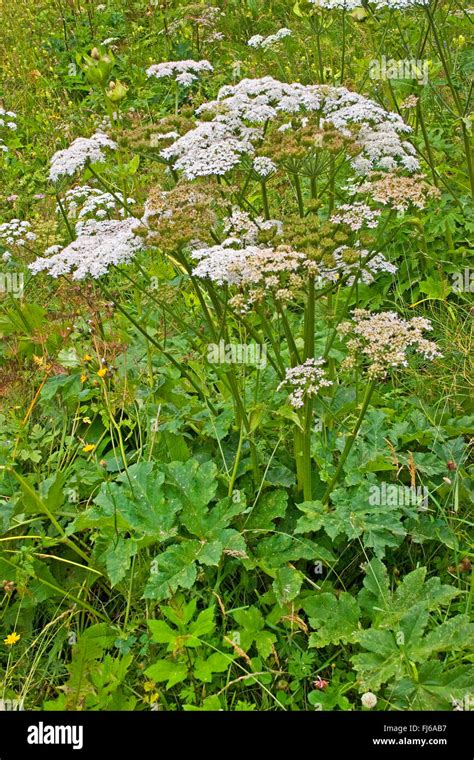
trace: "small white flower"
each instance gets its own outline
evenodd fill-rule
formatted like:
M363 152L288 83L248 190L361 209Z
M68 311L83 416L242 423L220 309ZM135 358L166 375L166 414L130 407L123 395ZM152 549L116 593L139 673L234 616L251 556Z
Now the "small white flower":
M129 262L142 247L143 240L135 235L134 230L138 223L136 219L128 218L123 220L110 220L98 222L94 220L79 223L76 227L78 237L61 251L48 256L37 258L29 267L34 275L41 271L47 271L53 278L72 272L73 279L78 280L83 279L89 275L96 278L106 273L111 266Z
M260 176L264 178L268 177L271 174L277 169L276 165L270 158L262 156L263 157L256 157L253 161L252 165L255 172Z
M146 71L147 77L154 77L159 79L164 78L173 78L180 84L186 86L190 86L193 82L197 80L199 74L206 72L213 72L213 66L206 60L195 61L193 60L182 60L178 61L164 62L150 66Z
M275 34L264 37L261 35L254 35L248 40L247 45L256 49L261 48L265 50L276 46L278 42L286 37L291 36L292 34L291 30L287 28L280 28Z
M321 388L331 386L332 382L325 377L325 371L320 367L326 362L321 356L320 358L309 358L302 364L286 370L285 377L283 381L278 385L277 391L289 385L292 390L288 397L290 403L296 410L304 406L305 398L316 396Z
M371 692L367 692L362 695L361 700L363 706L368 709L371 709L375 707L377 703L377 699L376 695Z
M102 162L105 160L104 148L116 149L118 145L109 138L102 132L98 131L89 138L80 137L73 141L69 147L55 153L52 158L49 175L49 179L54 182L64 175L72 176L79 168L83 168L89 160L91 163Z

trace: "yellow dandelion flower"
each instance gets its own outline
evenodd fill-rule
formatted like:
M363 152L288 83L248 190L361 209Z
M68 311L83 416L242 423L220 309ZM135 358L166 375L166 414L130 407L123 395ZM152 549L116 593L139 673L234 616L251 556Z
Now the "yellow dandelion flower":
M88 453L94 450L95 449L95 445L91 444L86 444L82 449L84 453Z
M83 361L86 362L92 361L93 357L91 355L87 354L83 356Z
M14 632L10 634L4 639L4 643L8 646L12 646L16 644L20 639L21 635Z
M102 378L106 375L108 371L107 368L103 367L97 373L98 376Z
M87 375L83 374L82 374L80 378L81 382L84 383L87 381Z

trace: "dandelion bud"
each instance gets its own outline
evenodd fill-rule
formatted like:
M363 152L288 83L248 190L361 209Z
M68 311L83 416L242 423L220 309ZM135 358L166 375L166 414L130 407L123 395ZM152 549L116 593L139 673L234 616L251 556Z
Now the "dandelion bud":
M100 58L100 53L97 47L94 47L91 52L91 58L93 58L95 60L99 60Z

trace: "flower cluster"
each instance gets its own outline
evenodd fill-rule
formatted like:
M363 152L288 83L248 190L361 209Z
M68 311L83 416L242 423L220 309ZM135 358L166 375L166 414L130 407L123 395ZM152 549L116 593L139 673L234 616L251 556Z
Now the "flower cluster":
M183 60L179 61L164 62L150 66L146 71L147 77L164 78L172 78L179 84L186 87L190 86L197 80L199 75L204 72L213 72L213 66L206 60L195 61L193 60Z
M359 202L351 204L344 204L338 207L335 213L330 217L330 221L335 224L340 224L347 225L353 231L358 231L363 227L376 228L378 224L378 218L381 213L379 209L372 209L365 203Z
M258 156L253 160L252 167L256 174L261 178L266 178L276 171L277 167L275 163L269 158L264 156Z
M398 10L403 10L418 5L423 6L429 4L429 0L370 0L373 5L378 9L387 8ZM363 7L362 0L308 0L314 5L318 7L330 10L334 9L351 10L358 8Z
M201 176L216 175L224 175L239 163L243 155L253 153L254 149L250 139L252 131L240 124L236 124L228 121L212 121L199 123L195 129L191 130L177 140L170 146L161 151L161 156L166 160L171 162L175 170L182 170L186 178L191 180Z
M70 189L65 193L64 200L64 206L68 218L81 220L88 218L93 218L97 220L110 219L119 206L118 212L123 216L125 212L124 206L124 200L122 195L119 191L114 195L105 191L85 185ZM127 198L125 201L129 206L135 203L134 198ZM57 212L61 211L58 205Z
M328 387L332 385L332 381L328 380L325 375L325 371L321 368L325 361L323 358L309 358L302 364L287 370L286 371L284 380L280 383L277 389L278 390L289 386L292 390L288 397L289 402L295 409L299 409L303 407L305 399L316 396L323 387Z
M282 222L274 219L265 220L261 217L257 217L253 220L248 213L242 210L238 207L233 207L231 215L224 221L224 230L229 237L236 237L243 241L243 245L254 245L268 243L277 236L281 236L283 227Z
M419 97L415 95L408 95L400 104L400 108L403 109L412 109L417 107L419 101Z
M424 338L422 332L432 330L431 322L427 319L420 317L415 317L409 320L404 320L396 312L371 313L363 309L354 309L352 319L339 324L338 330L342 336L349 336L347 343L349 354L343 365L347 368L354 367L361 356L367 365L370 378L382 378L386 377L390 369L408 366L407 353L412 348L426 359L431 360L442 355L438 350L435 343Z
M54 154L51 160L49 176L50 181L55 182L63 176L67 175L72 176L77 170L82 168L88 163L96 163L105 161L105 148L116 149L118 145L102 132L98 131L89 138L80 137L74 140L68 148L59 151Z
M4 129L7 130L15 131L17 128L16 120L17 116L15 112L11 111L6 111L0 106L0 130ZM8 152L8 148L3 139L0 137L0 152Z
M375 168L392 169L399 166L410 172L419 168L413 146L401 136L412 131L397 113L388 112L372 100L341 87L331 87L324 85L303 85L299 83L284 83L269 77L258 79L244 79L236 85L227 85L220 89L216 100L204 104L196 111L211 120L199 123L197 127L178 139L174 144L162 151L162 156L171 162L175 170L183 170L187 178L225 173L239 164L243 154L254 154L254 141L262 138L262 129L257 127L287 114L293 117L298 114L317 113L321 128L329 123L344 136L357 144L360 155L352 156L352 165L359 174L366 174Z
M436 198L440 196L439 189L425 181L422 175L418 174L408 177L393 173L383 174L371 173L367 180L356 188L357 193L368 193L374 201L391 207L401 212L405 212L411 204L420 209L425 207L427 198L431 197Z
M361 249L357 244L352 248L344 245L334 250L331 256L334 265L320 264L318 267L319 276L323 282L336 282L341 278L348 276L347 285L352 285L355 275L359 274L362 284L371 284L374 280L374 275L380 272L388 273L394 275L397 271L397 267L391 263L380 253L370 256L369 250Z
M2 255L3 260L8 261L11 257L11 253L10 248L25 246L29 242L33 242L37 238L36 234L31 231L31 224L27 221L22 221L18 219L13 219L8 222L0 223L0 245L8 249Z
M53 253L49 248L50 256L37 258L29 267L33 274L46 270L53 278L72 272L73 279L78 280L83 279L89 275L96 279L106 273L111 266L129 262L143 246L141 238L134 233L138 220L131 218L121 220L113 220L101 221L89 220L79 223L77 229L78 237L61 251Z
M142 220L143 227L138 231L146 240L147 244L156 246L166 253L172 253L183 246L213 243L212 233L218 224L217 210L223 205L222 199L218 194L217 189L207 185L179 183L171 190L166 191L156 188L152 189L145 204L144 214Z
M230 237L221 244L206 248L199 248L192 251L192 257L199 262L193 271L194 276L204 279L209 279L220 285L225 284L240 288L242 292L232 297L229 303L244 314L250 306L263 300L270 292L277 301L293 300L295 291L304 287L304 277L311 265L304 254L294 251L290 246L280 245L275 248L248 245L243 247L237 247L242 242Z
M285 28L280 28L275 34L265 37L261 35L255 35L250 38L247 43L248 46L256 49L260 48L266 50L276 46L282 39L292 35L291 29Z

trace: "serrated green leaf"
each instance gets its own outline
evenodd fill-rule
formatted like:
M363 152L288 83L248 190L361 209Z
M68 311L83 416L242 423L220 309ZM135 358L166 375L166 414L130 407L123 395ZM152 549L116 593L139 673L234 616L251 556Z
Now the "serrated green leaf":
M253 509L245 524L245 531L266 531L274 529L274 521L278 518L284 516L286 511L288 497L286 492L281 490L275 490L263 494Z
M148 625L152 635L152 641L159 643L170 643L174 642L178 634L176 630L172 629L165 621L157 620L148 620Z
M255 633L255 643L257 650L259 654L263 659L267 659L272 653L274 649L274 644L276 643L277 639L276 635L269 631L263 630Z
M131 539L120 537L117 540L111 541L103 556L106 565L107 573L111 583L112 587L124 579L130 567L131 558L136 555L138 548L137 543Z
M161 600L170 598L179 587L188 589L193 586L197 576L196 561L195 561L201 547L198 541L190 540L180 544L171 546L158 556L152 565L152 569L144 591L144 598L149 598Z
M196 620L191 623L188 630L193 636L200 637L215 631L215 626L214 616L215 614L215 608L212 606L200 612Z
M360 609L356 600L350 593L344 592L337 597L330 593L316 594L304 601L303 608L309 617L310 626L317 630L309 636L309 647L323 647L329 644L348 643L355 641L359 628Z
M205 659L198 657L194 664L194 675L199 680L206 683L211 683L214 673L221 673L226 671L231 666L234 656L232 655L226 655L219 652L215 652Z
M145 674L154 681L159 682L167 681L165 688L167 690L186 679L188 672L187 664L176 662L176 663L166 660L159 660L145 670Z

